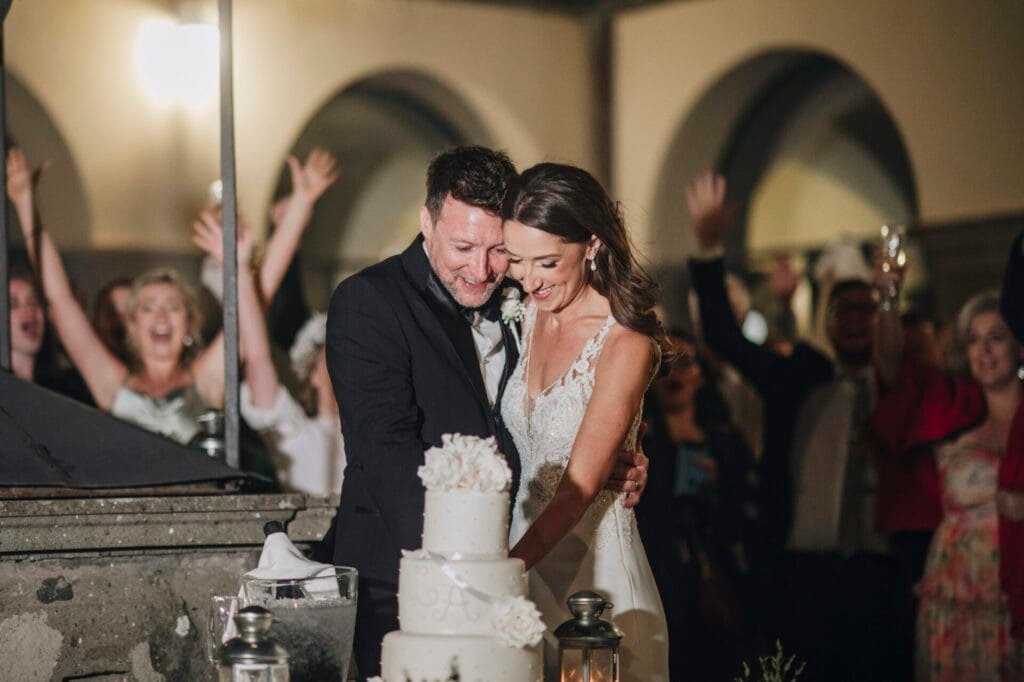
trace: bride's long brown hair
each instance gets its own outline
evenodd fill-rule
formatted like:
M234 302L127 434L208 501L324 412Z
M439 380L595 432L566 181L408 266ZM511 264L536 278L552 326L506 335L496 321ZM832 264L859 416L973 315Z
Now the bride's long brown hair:
M601 243L594 260L596 268L585 270L589 285L609 300L612 314L619 323L654 340L664 355L669 352L670 342L654 310L658 295L658 287L637 260L627 233L619 204L611 199L598 181L586 171L573 166L553 163L541 163L526 170L520 175L506 199L503 217L557 236L570 243L588 244L595 235Z

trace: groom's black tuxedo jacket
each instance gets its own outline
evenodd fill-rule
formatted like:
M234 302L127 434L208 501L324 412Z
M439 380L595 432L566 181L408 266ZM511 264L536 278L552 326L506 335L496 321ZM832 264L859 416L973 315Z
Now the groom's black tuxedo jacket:
M347 462L336 526L334 563L357 568L361 577L397 584L400 550L420 548L423 521L424 491L416 470L424 461L424 449L440 444L442 434L455 432L496 438L518 482L520 462L510 436L501 423L500 410L489 405L469 322L433 275L420 236L401 254L387 259L343 281L333 294L327 321L327 363L340 410ZM502 323L506 358L497 402L519 355L509 327Z

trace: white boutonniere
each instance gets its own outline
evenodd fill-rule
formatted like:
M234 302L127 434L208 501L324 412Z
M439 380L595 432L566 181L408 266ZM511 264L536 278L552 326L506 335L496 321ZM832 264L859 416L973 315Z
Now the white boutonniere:
M508 325L513 334L518 350L522 352L521 342L519 332L519 326L525 316L525 305L521 300L521 292L516 287L507 287L502 291L504 300L501 305L500 310L502 321Z

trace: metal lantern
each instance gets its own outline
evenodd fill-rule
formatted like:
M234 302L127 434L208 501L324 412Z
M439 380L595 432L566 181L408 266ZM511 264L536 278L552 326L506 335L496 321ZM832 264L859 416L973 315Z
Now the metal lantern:
M242 609L233 617L240 635L226 642L221 651L221 667L219 677L219 682L289 682L289 656L286 650L276 641L268 636L273 620L273 615L266 609L256 606L250 606Z
M554 633L559 642L559 658L560 682L619 682L619 645L623 635L612 623L599 619L603 611L614 606L600 594L590 591L580 591L569 597L566 603L574 618L560 625Z

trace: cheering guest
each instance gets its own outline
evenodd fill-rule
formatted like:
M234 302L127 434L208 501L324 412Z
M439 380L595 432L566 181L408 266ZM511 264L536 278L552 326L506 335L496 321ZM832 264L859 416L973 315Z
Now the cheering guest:
M47 321L40 291L31 272L16 266L12 271L9 282L9 313L11 336L11 364L15 376L89 405L94 404L91 396L80 375L71 368L66 366L66 359L62 358L57 350Z
M209 407L222 407L224 394L224 369L223 334L218 335L211 345L200 350L199 320L191 287L176 271L158 268L135 279L127 306L129 347L132 358L131 366L118 359L105 347L73 293L59 253L46 230L34 220L32 191L25 154L13 148L8 155L9 194L16 209L31 259L41 279L54 324L74 364L82 374L98 406L119 417L186 444L200 431L195 418ZM239 317L246 314L244 307L258 303L250 278L240 277L239 282ZM241 272L248 268L252 242L240 232L238 254ZM212 214L206 213L202 220L213 220Z
M839 274L824 299L826 333L837 363L805 343L795 343L791 354L783 355L746 340L729 311L723 280L722 237L731 224L731 212L725 202L725 179L707 172L686 194L701 254L689 261L692 280L697 291L706 341L717 355L737 368L761 395L765 406L765 438L760 470L766 495L763 509L773 543L787 547L780 564L776 629L781 637L808 658L808 675L829 680L889 680L895 661L897 636L892 591L899 574L876 524L876 507L883 507L871 446L862 436L864 421L871 410L877 383L872 351L877 327L877 294L873 283ZM928 502L927 493L912 489L907 497Z
M288 489L322 495L340 492L345 462L344 446L340 428L339 413L327 372L325 344L326 315L318 314L309 319L300 331L291 349L292 369L301 383L301 403L295 400L280 381L271 356L271 348L266 322L260 308L254 317L240 317L240 326L247 332L243 336L244 380L240 388L240 411L247 423L258 432L273 452L276 473L280 483ZM276 205L273 214L277 228L267 245L257 279L263 301L273 299L311 217L313 204L338 177L335 157L326 151L314 149L302 166L294 156L289 159L293 189L291 194ZM213 220L195 223L193 242L210 255L219 268L222 260L223 233L220 224Z
M319 314L310 319L300 332L292 349L291 356L294 371L302 383L305 405L300 405L280 382L272 360L267 328L260 306L255 306L253 315L239 316L240 327L243 331L244 380L240 390L240 410L247 423L269 443L275 457L275 467L280 483L288 489L322 495L340 492L345 460L338 410L327 371L325 346L326 316ZM195 241L220 262L222 237L220 224L211 222L197 225Z
M1024 565L1021 544L1024 456L1024 389L1019 374L1024 352L1002 316L996 294L978 294L966 303L957 318L958 356L967 374L949 379L940 369L906 354L902 366L869 422L886 458L905 458L922 452L935 454L941 477L942 521L935 533L919 587L920 605L917 626L916 678L936 682L971 680L1020 680L1024 674L1020 645L1011 638L1011 627L1018 637L1024 633Z

